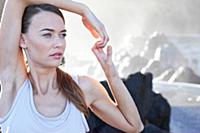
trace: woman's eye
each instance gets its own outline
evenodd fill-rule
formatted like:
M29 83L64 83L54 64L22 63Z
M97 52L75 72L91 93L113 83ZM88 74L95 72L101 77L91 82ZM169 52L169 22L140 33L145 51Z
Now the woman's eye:
M60 35L62 36L60 37L65 38L66 37L66 33L64 33Z
M45 33L47 34L43 34L43 36L48 38L52 37L52 34L50 33Z

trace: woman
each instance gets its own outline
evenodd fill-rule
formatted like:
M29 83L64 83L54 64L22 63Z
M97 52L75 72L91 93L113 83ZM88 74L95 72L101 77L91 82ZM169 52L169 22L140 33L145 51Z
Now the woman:
M112 126L127 132L135 133L139 132L143 129L143 125L141 121L135 104L127 90L118 75L111 58L112 54L112 50L111 46L107 46L107 53L102 52L108 40L108 37L104 27L86 5L69 0L7 0L4 10L0 31L0 79L2 83L2 94L0 102L0 123L3 132L16 133L42 133L46 132L53 133L80 133L90 131L83 114L87 115L88 107L98 116L103 120ZM116 103L112 102L105 90L98 81L86 76L71 76L58 68L61 62L66 45L65 40L66 31L62 14L56 7L81 15L86 26L96 38L100 37L100 40L96 42L92 49L103 69L111 89L115 98ZM24 57L22 53L23 48L31 71L27 72L24 61Z

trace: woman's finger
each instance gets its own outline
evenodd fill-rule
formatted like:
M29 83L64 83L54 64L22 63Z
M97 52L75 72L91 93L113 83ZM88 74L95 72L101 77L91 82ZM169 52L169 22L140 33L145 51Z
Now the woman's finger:
M105 64L107 59L107 56L103 50L103 48L98 48L95 44L92 48L92 50L98 60L102 66L103 68Z
M92 52L93 52L97 59L100 63L101 65L102 59L100 57L98 48L94 45L92 48Z
M102 40L98 40L100 41L96 44L98 48L104 48L106 46L109 39L108 40L108 36L102 36L104 37L100 39Z

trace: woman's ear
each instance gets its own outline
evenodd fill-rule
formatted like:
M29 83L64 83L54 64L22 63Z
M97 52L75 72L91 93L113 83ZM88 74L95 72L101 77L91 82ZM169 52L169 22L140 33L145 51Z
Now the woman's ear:
M23 34L22 33L20 37L20 41L19 44L20 42L20 46L22 49L26 49L27 47L25 39L25 35Z

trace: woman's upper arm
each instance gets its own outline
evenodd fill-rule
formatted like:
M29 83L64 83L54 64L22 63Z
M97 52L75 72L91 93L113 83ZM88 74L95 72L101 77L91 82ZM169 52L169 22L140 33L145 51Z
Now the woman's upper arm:
M22 16L24 11L25 5L25 3L21 2L24 0L7 0L5 4L4 5L3 13L2 15L0 27L0 72L4 71L4 69L12 68L16 67L16 66L18 59L20 50L19 47L19 43L21 31L21 26Z
M131 126L120 111L118 107L117 108L117 104L112 101L105 89L99 82L93 79L89 78L85 79L85 81L86 85L83 87L87 87L85 86L89 87L85 90L87 90L85 94L86 95L86 99L90 99L88 104L89 104L90 109L100 118L105 122L110 125L123 131L128 132L132 130L132 128Z

